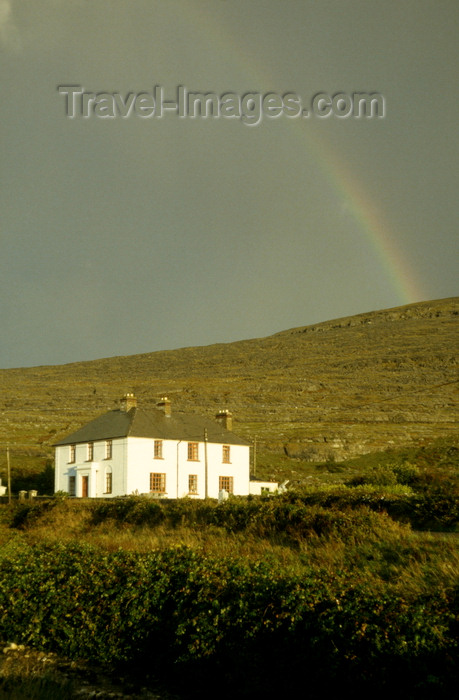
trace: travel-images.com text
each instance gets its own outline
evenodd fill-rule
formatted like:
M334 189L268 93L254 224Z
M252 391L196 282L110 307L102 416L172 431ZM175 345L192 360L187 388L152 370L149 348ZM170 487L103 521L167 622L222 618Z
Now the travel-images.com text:
M128 118L132 116L147 119L151 118L160 119L168 115L174 115L182 119L188 118L217 119L215 118L238 119L244 124L250 126L259 125L264 118L275 119L284 116L288 118L308 118L313 117L321 119L332 117L343 119L348 118L383 118L385 114L385 99L381 94L358 92L347 94L342 92L332 95L325 93L318 93L311 98L308 108L304 108L302 99L295 93L288 93L281 95L271 92L265 94L250 92L240 95L230 92L219 95L212 93L193 92L182 86L176 87L176 100L166 99L163 86L155 86L151 92L129 92L124 96L118 92L91 92L78 85L62 85L57 88L60 95L65 98L65 115L70 119L95 117L103 119Z

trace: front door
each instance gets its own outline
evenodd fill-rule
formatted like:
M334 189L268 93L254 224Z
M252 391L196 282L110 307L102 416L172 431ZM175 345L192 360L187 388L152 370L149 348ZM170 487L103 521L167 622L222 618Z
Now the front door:
M83 499L88 497L89 485L89 476L82 476L82 495Z

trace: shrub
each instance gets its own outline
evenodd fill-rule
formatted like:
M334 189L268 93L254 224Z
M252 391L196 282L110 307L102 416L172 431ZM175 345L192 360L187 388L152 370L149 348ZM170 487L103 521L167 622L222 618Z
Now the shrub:
M224 697L253 695L253 689L289 693L307 678L310 694L329 692L333 683L355 692L378 687L391 692L416 688L419 692L432 690L434 677L436 695L454 689L458 679L456 663L458 618L457 591L438 588L429 595L394 593L370 582L357 583L336 570L332 575L305 568L300 576L264 562L251 563L238 559L215 559L183 547L143 555L121 552L105 554L92 547L80 545L30 546L12 541L0 551L0 636L58 652L74 658L83 657L105 664L125 665L136 675L150 671L184 679L189 690L191 679L202 680L195 686L203 693L202 677L220 681L219 690Z
M451 480L445 479L426 489L414 491L411 487L396 483L390 486L365 484L350 486L336 485L321 489L303 489L268 498L231 498L221 504L211 500L199 500L184 499L163 501L136 496L97 502L55 498L51 500L19 504L12 511L11 526L23 529L32 526L54 509L86 510L90 515L92 527L110 520L126 526L154 528L159 525L170 528L185 527L218 527L232 533L246 532L256 537L271 538L285 544L309 537L350 536L353 527L358 527L359 518L370 516L358 514L361 509L387 514L397 521L410 524L417 529L454 530L459 522L459 495Z
M412 486L418 482L420 474L420 469L415 465L407 461L402 461L404 462L397 464L396 462L391 468L397 479L397 483L405 485Z
M92 520L94 524L98 524L103 521L111 519L121 523L126 523L132 525L149 525L153 526L158 524L164 520L164 512L160 503L152 499L139 496L129 496L131 497L110 500L92 506Z

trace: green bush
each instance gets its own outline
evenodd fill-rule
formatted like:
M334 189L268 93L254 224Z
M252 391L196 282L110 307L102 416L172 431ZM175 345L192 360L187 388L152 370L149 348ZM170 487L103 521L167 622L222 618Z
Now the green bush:
M420 475L420 470L417 466L413 464L408 461L404 461L400 463L396 463L392 465L392 470L396 477L397 483L410 486L414 486L418 483Z
M391 486L397 483L397 477L392 469L378 466L370 469L366 474L356 477L349 481L349 485L363 485L386 486Z
M179 526L217 526L231 533L245 532L257 537L278 539L286 543L310 537L337 537L346 538L359 537L361 527L367 537L370 529L380 530L388 527L387 519L381 525L381 515L372 513L364 497L357 502L350 497L334 502L330 501L330 492L320 497L316 496L311 500L297 496L248 499L242 498L232 498L219 505L214 501L173 500L160 502L142 498L132 497L96 505L91 510L93 524L97 525L109 518L121 523L154 527L159 524L165 524L172 528ZM379 494L376 498L379 504Z
M25 468L23 469L15 470L12 480L12 492L16 493L22 490L28 491L31 490L37 490L40 495L46 495L51 496L54 492L54 467L52 461L46 461L46 462L41 472L36 472L28 473Z
M136 496L129 496L131 497L108 500L102 503L98 503L91 507L92 520L95 525L106 520L114 520L121 523L126 523L132 525L156 525L164 520L164 512L159 502L154 500Z
M12 527L20 529L31 526L47 513L56 507L60 499L50 499L50 500L22 502L17 502L12 510L11 523Z
M333 683L353 693L379 687L391 692L416 688L418 693L435 691L435 697L454 689L459 679L456 667L458 619L457 590L437 588L432 595L394 592L368 582L359 582L336 571L331 574L305 568L300 576L262 561L251 563L237 559L218 560L183 547L145 554L103 553L92 547L80 545L28 546L21 542L9 542L0 553L0 636L75 658L87 658L106 665L123 665L134 674L152 672L185 679L188 689L193 678L202 679L196 686L202 695L204 678L218 680L222 697L250 697L256 689L290 694L306 676L311 694L329 692Z
M330 490L302 491L288 493L282 498L292 500L300 500L306 505L320 505L325 508L347 508L358 509L365 506L374 511L387 513L390 517L403 523L408 523L415 529L443 531L457 530L459 522L459 494L455 488L444 481L442 486L432 487L424 491L414 492L408 487L398 485L389 488L380 486L368 485L359 485L351 487L336 487Z
M98 502L55 499L19 504L12 510L11 527L29 528L55 508L84 508L88 510L94 527L108 520L134 527L154 527L161 525L171 528L216 526L232 533L244 532L259 537L270 538L285 544L313 536L326 537L352 537L369 517L368 510L381 514L387 514L396 521L409 524L415 529L456 530L459 522L459 494L451 480L443 479L426 488L414 491L408 486L397 484L391 486L375 485L335 486L325 489L303 489L268 498L231 498L221 504L211 500L198 500L184 499L164 501L135 496ZM373 519L372 527L379 528L377 519Z

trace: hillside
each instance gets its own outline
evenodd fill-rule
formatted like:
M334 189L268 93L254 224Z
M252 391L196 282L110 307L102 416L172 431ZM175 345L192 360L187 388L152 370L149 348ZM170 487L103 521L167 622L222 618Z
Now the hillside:
M174 409L211 415L221 408L228 408L234 413L234 430L243 436L257 440L260 468L271 463L275 455L310 461L341 460L352 456L394 447L423 443L456 432L459 418L458 395L459 296L378 311L284 331L265 338L54 366L0 370L0 442L10 442L12 458L18 466L52 457L54 442L86 421L114 406L125 391L135 391L140 405L152 406L161 395L169 395ZM0 476L4 476L5 452L2 448Z

